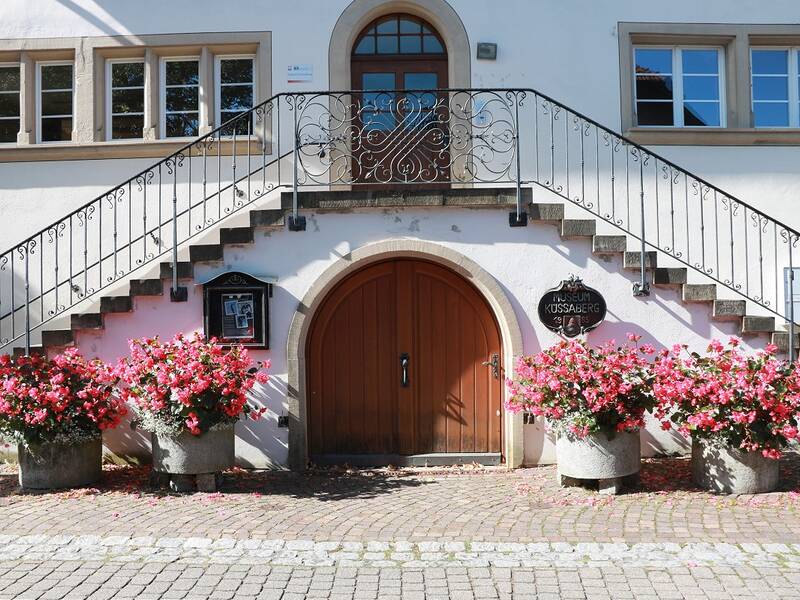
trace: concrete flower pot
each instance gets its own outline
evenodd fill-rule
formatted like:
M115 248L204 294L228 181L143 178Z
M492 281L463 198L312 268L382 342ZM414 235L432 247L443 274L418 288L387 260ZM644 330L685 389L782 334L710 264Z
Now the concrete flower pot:
M19 475L19 484L26 489L50 489L84 487L95 483L102 475L102 436L78 444L64 444L46 443L27 450L23 445L18 445Z
M219 428L195 436L186 430L177 436L171 437L156 434L152 434L153 467L155 471L177 475L194 475L216 473L233 467L235 458L235 444L234 427L232 426Z
M705 489L718 493L741 494L749 494L769 492L776 488L779 480L779 461L763 457L759 452L748 452L710 443L700 439L693 438L691 463L693 482Z
M583 439L567 434L559 434L556 443L556 452L559 483L566 486L565 478L580 480L597 480L599 489L603 493L617 494L625 482L624 479L636 475L640 469L640 436L638 431L616 433L610 440L605 433L591 434Z

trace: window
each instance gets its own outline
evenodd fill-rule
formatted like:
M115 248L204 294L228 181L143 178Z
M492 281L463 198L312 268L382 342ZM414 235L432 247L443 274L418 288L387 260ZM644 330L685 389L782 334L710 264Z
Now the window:
M13 143L17 141L17 135L20 129L20 70L18 64L8 65L0 64L0 143Z
M216 105L216 122L220 125L253 107L255 94L255 82L254 59L250 57L217 57L216 62L217 100ZM222 135L232 135L234 131L238 135L249 135L250 120L243 118L224 130Z
M60 142L72 140L73 118L73 89L74 83L72 62L49 62L47 63L37 63L37 85L39 92L37 99L37 112L38 120L37 137L39 142Z
M798 91L800 80L798 73L798 49L751 48L751 91L753 127L800 127Z
M722 69L724 63L722 48L677 47L673 48L637 47L634 51L634 92L638 126L685 127L724 127L724 89Z
M383 54L387 55L406 54L445 54L445 49L442 40L425 21L409 15L393 15L376 20L365 32L356 43L353 51L353 55L362 55Z
M144 85L144 61L108 61L106 79L108 83L107 112L107 139L111 140L128 139L139 139L143 138L144 120L144 104L145 100Z
M161 90L161 135L166 138L198 136L199 130L199 60L195 58L183 58L179 59L162 59L161 79L162 83Z

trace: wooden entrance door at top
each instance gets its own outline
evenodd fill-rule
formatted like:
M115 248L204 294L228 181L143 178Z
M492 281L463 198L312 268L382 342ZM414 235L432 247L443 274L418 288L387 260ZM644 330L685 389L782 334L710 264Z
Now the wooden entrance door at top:
M367 184L373 189L400 183L407 189L414 189L424 185L427 189L445 187L450 178L448 103L447 93L431 92L447 87L447 60L407 60L355 61L351 64L353 89L361 91L356 96L358 113L355 119L359 134L353 149L353 174L356 183Z
M487 303L469 283L448 269L426 261L401 259L371 265L342 281L326 298L311 326L307 351L309 456L313 459L362 455L390 456L435 453L501 453L501 374L483 362L492 362L494 354L501 365L500 335ZM408 355L406 386L401 356Z

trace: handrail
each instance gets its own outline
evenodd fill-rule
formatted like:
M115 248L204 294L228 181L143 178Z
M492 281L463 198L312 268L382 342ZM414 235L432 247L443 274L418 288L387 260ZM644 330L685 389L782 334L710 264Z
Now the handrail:
M787 321L793 334L794 312L792 301L780 310L782 272L793 275L794 249L800 240L798 231L585 115L532 88L447 88L426 90L314 91L276 94L199 137L0 254L0 348L24 336L29 351L31 331L62 314L86 298L165 254L172 253L172 299L182 299L177 279L178 246L277 188L292 188L291 230L304 230L297 191L341 184L356 187L380 185L502 184L517 187L517 206L508 223L515 226L527 222L520 186L533 185L568 201L640 241L640 277L634 288L635 295L649 294L647 247L656 249Z

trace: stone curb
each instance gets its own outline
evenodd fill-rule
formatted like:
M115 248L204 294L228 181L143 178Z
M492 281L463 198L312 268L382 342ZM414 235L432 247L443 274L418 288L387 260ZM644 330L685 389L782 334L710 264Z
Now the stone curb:
M57 561L166 562L267 564L271 565L421 568L456 566L480 567L574 567L619 565L640 567L737 566L800 568L800 544L652 543L526 543L458 542L341 542L337 541L236 539L230 538L166 538L111 536L22 536L0 535L0 561Z

